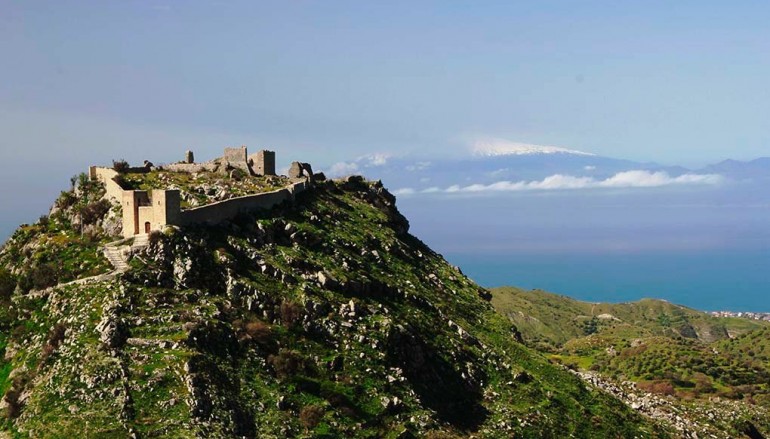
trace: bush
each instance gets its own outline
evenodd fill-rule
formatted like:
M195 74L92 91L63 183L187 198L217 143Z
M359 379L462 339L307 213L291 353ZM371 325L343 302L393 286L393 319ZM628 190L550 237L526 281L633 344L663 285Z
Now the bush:
M88 188L90 184L90 178L88 174L84 173L80 173L77 177L78 187L82 190L84 190Z
M5 302L9 300L15 289L17 284L15 277L8 270L4 268L0 268L0 301Z
M268 358L268 362L273 368L278 378L283 379L295 376L300 371L304 369L304 359L298 352L285 349L281 349L277 355L270 355Z
M110 202L105 199L100 200L87 205L81 209L81 216L83 224L89 225L94 224L98 221L103 218L106 213L110 210L111 206Z
M259 321L253 321L247 323L244 328L244 332L246 336L250 339L262 345L266 345L272 341L272 330L269 325L263 322Z
M309 405L302 408L299 415L300 423L307 429L312 430L319 424L323 417L325 412L321 406L317 405Z
M4 398L7 404L5 415L7 419L16 419L20 414L22 405L19 401L19 399L27 382L25 375L19 375L14 378L9 390L6 393Z
M300 321L302 317L302 307L298 304L291 301L286 300L282 302L280 309L281 322L284 326L288 327L292 327Z
M163 233L157 230L152 230L148 235L148 243L150 247L155 247L161 240Z
M66 326L61 323L57 323L51 330L48 336L48 340L43 347L41 352L40 365L44 364L49 357L58 349L64 339L66 331Z
M638 383L638 387L642 390L647 392L659 394L664 395L674 395L675 391L674 387L670 382L666 381L654 381L652 382L642 382Z
M248 175L246 172L241 169L237 168L233 169L230 173L230 178L234 180L239 181L247 177Z
M119 159L121 160L113 160L113 170L114 170L119 173L124 173L128 171L130 167L127 161L123 159Z
M72 206L77 202L77 198L72 192L66 191L62 191L56 202L57 207L61 209L66 209Z
M126 190L132 189L132 185L131 184L123 175L119 174L112 179L115 183L123 189Z
M30 274L31 286L35 289L43 289L54 286L58 283L58 274L56 266L51 263L47 263L35 267Z

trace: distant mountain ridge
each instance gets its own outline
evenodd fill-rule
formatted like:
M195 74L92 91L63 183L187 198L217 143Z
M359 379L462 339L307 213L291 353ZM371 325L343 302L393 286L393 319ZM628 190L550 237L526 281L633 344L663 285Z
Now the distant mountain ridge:
M387 156L381 154L361 157L353 161L337 163L326 170L331 176L338 176L356 173L364 173L370 178L383 179L398 193L428 193L445 192L455 186L459 188L472 185L491 185L499 182L529 184L541 182L550 177L563 177L581 179L588 184L566 185L565 188L601 186L601 182L631 171L638 171L640 177L648 180L653 178L661 181L660 186L671 183L702 184L713 184L720 181L712 176L731 180L764 179L770 178L770 158L760 158L746 162L728 160L698 169L691 169L681 166L662 165L654 162L640 162L603 156L565 148L513 143L479 143L473 146L469 154L457 157ZM649 186L643 182L637 185L632 180L628 187Z
M731 177L740 178L770 178L770 157L761 157L748 161L741 161L729 159L712 165L709 165L701 169L702 172L716 173Z
M550 154L567 154L587 156L594 156L596 154L554 146L547 146L491 140L493 141L481 141L476 143L473 148L473 154L477 156L494 156L517 155Z

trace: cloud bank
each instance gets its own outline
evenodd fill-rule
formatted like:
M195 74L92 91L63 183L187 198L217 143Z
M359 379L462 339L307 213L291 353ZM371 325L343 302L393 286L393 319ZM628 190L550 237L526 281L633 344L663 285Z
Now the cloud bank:
M569 175L555 174L538 181L501 181L488 184L474 184L466 186L454 185L443 189L436 187L419 190L412 188L403 188L393 191L397 195L404 195L436 193L483 193L529 191L566 190L604 188L646 188L679 185L719 185L725 180L723 176L715 174L685 174L674 177L663 171L653 172L642 170L632 170L618 173L604 180L598 180L591 177L578 177Z

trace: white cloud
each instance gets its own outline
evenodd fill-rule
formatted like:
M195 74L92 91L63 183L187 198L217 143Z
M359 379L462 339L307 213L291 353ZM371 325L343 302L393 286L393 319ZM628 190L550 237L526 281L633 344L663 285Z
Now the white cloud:
M656 187L677 184L718 184L723 181L723 177L715 174L686 174L676 177L671 177L665 172L661 171L652 173L648 171L637 170L633 170L619 173L599 183L601 187Z
M384 153L375 153L356 158L355 160L347 162L339 162L332 165L329 170L328 173L330 177L337 177L349 175L362 172L360 169L384 166L387 164L390 154Z
M411 172L424 170L431 166L431 162L429 161L420 161L422 162L417 162L411 165L406 166L405 168L406 170Z
M654 172L642 170L633 170L618 173L604 180L597 180L591 177L577 177L569 175L555 174L538 181L501 181L489 184L472 184L467 186L453 185L444 189L433 187L422 190L420 193L477 193L500 192L564 190L603 188L640 188L659 187L675 185L716 185L721 183L725 180L721 175L711 174L684 174L676 177L672 177L664 171ZM402 194L413 194L418 192L411 188L404 188Z
M336 177L350 175L356 173L359 169L357 164L354 162L339 162L332 165L329 171L330 177Z
M377 153L364 157L369 160L367 166L370 167L382 166L386 165L389 155L384 153Z
M596 166L590 165L585 165L583 169L587 171L592 171L596 169Z
M415 193L415 190L412 188L402 188L393 191L393 194L398 196L401 195L410 195Z

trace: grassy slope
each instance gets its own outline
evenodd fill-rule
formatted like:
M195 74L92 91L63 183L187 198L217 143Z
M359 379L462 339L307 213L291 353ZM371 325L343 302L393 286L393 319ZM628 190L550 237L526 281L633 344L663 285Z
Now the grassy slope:
M330 183L318 190L301 194L296 206L241 219L228 226L182 230L160 238L125 277L115 282L60 288L43 298L13 297L19 314L8 348L14 386L30 393L18 417L5 420L5 427L21 436L66 437L71 434L122 437L129 432L176 437L245 435L339 437L408 437L439 431L494 437L644 437L662 435L617 401L587 388L575 377L512 339L511 325L480 296L481 290L415 238L400 231L404 223L379 187L363 183L341 187ZM57 344L52 327L66 325L65 337ZM97 329L115 327L105 346ZM318 272L336 281L317 282Z
M593 304L538 290L529 291L508 287L493 290L493 303L497 310L517 325L527 343L551 354L552 360L582 369L590 369L614 380L634 380L645 390L678 396L680 400L707 399L715 396L732 400L745 401L755 408L741 413L760 425L765 425L770 417L770 337L767 323L734 318L714 318L704 313L658 300L645 299L634 303L610 304ZM593 318L607 313L613 318Z
M725 319L712 317L702 312L660 300L644 299L637 302L616 304L583 302L567 297L539 290L528 291L512 287L493 288L493 304L498 311L516 324L525 339L541 348L558 348L568 341L596 332L600 335L608 335L624 338L651 336L681 336L709 342L728 338L728 333L735 334L763 327L763 323L740 319ZM600 318L604 313L615 318Z

